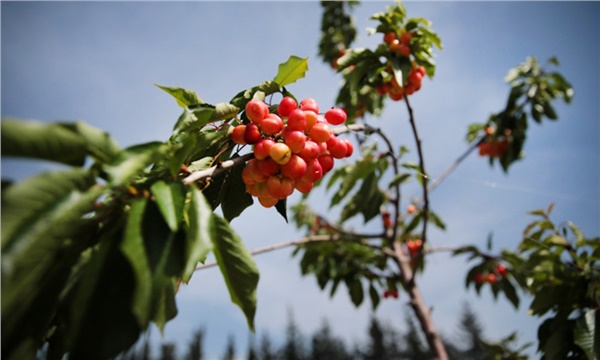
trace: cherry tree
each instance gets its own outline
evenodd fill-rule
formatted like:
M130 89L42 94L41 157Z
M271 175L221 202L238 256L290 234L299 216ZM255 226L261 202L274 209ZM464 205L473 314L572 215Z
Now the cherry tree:
M47 343L49 358L111 358L130 347L152 322L161 328L178 314L175 299L180 284L193 282L194 273L210 266L219 267L233 303L241 309L253 331L259 270L253 260L253 255L293 246L303 275L314 275L320 288L334 294L342 284L357 307L369 300L375 309L383 298L406 296L432 353L441 360L449 357L419 286L419 274L427 270L427 255L446 250L475 262L465 277L465 286L504 297L516 307L520 303L519 291L533 295L530 314L545 318L538 331L538 349L548 359L599 357L600 343L595 324L599 324L599 238L586 238L574 223L555 223L551 218L552 206L530 212L536 219L523 231L523 240L516 249L493 254L491 245L485 250L468 244L453 248L441 248L429 244L429 228L445 229L444 220L434 211L429 196L466 157L475 152L507 172L513 163L522 159L529 122L543 123L559 118L553 106L558 99L570 103L574 89L555 68L559 63L554 57L542 64L532 56L509 71L506 80L510 88L505 107L483 122L467 126L467 150L434 182L429 176L419 134L417 113L410 98L422 88L424 78L435 79L434 52L442 49L442 41L426 18L409 18L403 5L398 2L371 16L376 25L369 31L382 40L375 48L352 48L356 33L349 11L358 2L324 2L319 54L343 78L335 104L323 104L312 98L297 99L292 85L306 76L309 59L293 56L280 64L272 79L235 93L230 100L208 105L195 91L177 87L158 86L174 98L182 110L167 141L143 143L122 149L109 134L84 122L51 124L15 119L2 120L2 156L42 159L69 165L69 169L42 173L16 183L2 183L2 355L14 359L33 358L38 348ZM306 232L304 238L250 251L229 223L252 206L267 206ZM386 106L404 106L419 162L405 160L409 144L396 144L372 120ZM319 186L334 190L329 205L341 209L338 220L311 206L311 190ZM522 349L514 348L511 334L503 342L487 345L497 358L520 358ZM410 182L419 183L420 195L408 202L402 190ZM380 229L373 232L356 231L350 224L359 219ZM295 192L303 193L300 203L287 204L288 197ZM213 264L205 261L210 253L217 259Z

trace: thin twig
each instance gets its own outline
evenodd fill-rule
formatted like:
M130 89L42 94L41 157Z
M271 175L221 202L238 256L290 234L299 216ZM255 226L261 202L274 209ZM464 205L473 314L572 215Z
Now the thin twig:
M421 238L424 245L427 241L427 227L429 216L429 199L428 192L429 194L428 183L428 176L425 169L424 158L420 137L419 137L414 116L413 110L407 97L405 97L406 104L409 114L409 121L412 129L416 144L419 161L419 167L421 174L422 178L423 198L423 209L422 213L423 225ZM418 268L418 263L421 260L417 260L417 264L414 268ZM413 276L414 279L414 273Z
M257 255L288 247L293 246L297 246L319 242L330 242L345 241L350 242L379 250L383 250L380 247L369 243L360 238L352 238L342 237L338 235L331 234L329 235L314 235L303 238L270 245L255 249L249 251L252 256ZM196 267L196 271L216 266L218 262L210 262ZM388 255L393 257L393 253L384 251Z

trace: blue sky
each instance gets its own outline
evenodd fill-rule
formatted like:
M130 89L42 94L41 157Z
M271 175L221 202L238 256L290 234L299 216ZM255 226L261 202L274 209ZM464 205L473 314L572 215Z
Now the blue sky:
M333 105L340 78L316 57L321 13L318 1L295 2L2 2L1 114L44 121L81 120L109 131L122 146L167 139L180 111L173 99L152 84L179 86L195 90L208 103L226 101L242 90L274 77L278 65L292 55L310 58L306 78L288 87L297 97L313 97L325 108ZM599 108L600 90L600 3L567 2L407 2L408 16L429 18L444 43L444 51L437 51L437 72L412 99L430 175L440 174L466 147L464 136L468 124L483 121L503 107L509 90L503 79L507 71L532 55L543 61L554 55L561 61L560 71L576 88L572 105L557 104L559 121L531 125L525 149L526 159L513 165L507 175L474 154L431 195L432 208L448 223L447 232L431 231L433 245L483 244L489 232L493 231L497 249L518 244L524 226L531 220L524 213L556 203L554 218L557 222L570 220L580 225L588 236L600 235L600 112ZM303 333L312 333L326 317L336 332L349 341L363 339L371 311L368 305L355 310L343 290L332 299L319 291L314 278L301 278L297 259L291 259L289 249L256 257L261 274L256 322L259 337L264 332L274 335L284 329L290 308ZM452 337L462 303L467 300L480 317L487 335L498 338L516 330L524 341L534 341L538 320L526 316L526 300L517 312L504 301L464 291L465 260L435 254L426 273L419 280L426 300L434 309L433 318L444 333ZM235 333L238 349L245 349L248 333L242 313L231 303L218 270L199 271L178 296L179 316L166 326L165 339L185 344L197 326L208 329L205 345L210 359L222 354L228 334ZM274 212L254 206L232 223L250 249L296 238L302 236ZM403 104L389 104L382 117L370 120L391 134L394 141L415 150ZM391 2L365 2L354 11L359 37L356 46L374 46L381 38L367 36L368 16L383 9ZM52 165L25 163L2 159L2 177L20 178ZM383 320L403 322L406 298L399 301L385 301L375 314ZM419 195L417 186L404 189L405 198ZM327 204L313 197L313 206L327 211Z

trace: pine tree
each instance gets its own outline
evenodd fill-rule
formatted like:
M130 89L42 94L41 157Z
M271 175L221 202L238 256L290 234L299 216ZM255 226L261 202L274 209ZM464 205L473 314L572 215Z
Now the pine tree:
M384 337L385 343L386 355L388 359L400 359L402 353L401 349L402 343L402 339L398 330L394 328L390 325L384 326L384 332L385 336Z
M283 346L281 350L281 358L284 360L301 360L305 359L305 353L303 341L302 336L294 320L291 311L288 318L288 323L286 331L286 341Z
M378 320L374 317L372 317L368 332L369 336L369 339L366 347L367 349L365 353L363 353L363 360L383 360L387 359L386 354L384 334L383 330Z
M203 349L204 329L197 329L194 333L191 341L188 348L187 360L203 360Z
M248 345L248 349L247 360L257 360L259 359L257 351L255 347L254 340L254 336L251 335L249 339Z
M228 341L226 347L225 353L223 357L223 360L234 360L235 358L235 340L232 334L228 337Z
M274 351L272 348L272 344L270 339L268 335L268 333L264 333L261 340L260 349L260 354L259 358L262 360L274 360L275 358Z
M482 344L483 336L482 338L483 329L476 315L467 302L463 306L459 327L459 331L465 345L461 358L467 360L473 360L484 359L487 355L487 351Z
M176 345L173 343L163 343L161 346L161 353L160 360L175 360L177 359L176 352Z
M425 348L419 332L413 319L408 313L405 318L408 328L403 337L404 346L401 358L405 359L416 360L424 360L432 358L429 353Z
M346 347L343 341L332 334L329 323L325 320L319 330L312 336L311 343L312 347L310 352L311 354L311 360L350 360L352 359L346 348Z

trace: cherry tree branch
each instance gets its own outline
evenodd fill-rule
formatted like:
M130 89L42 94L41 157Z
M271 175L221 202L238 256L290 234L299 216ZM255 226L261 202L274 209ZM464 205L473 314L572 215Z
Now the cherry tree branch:
M447 360L448 356L441 338L431 317L431 310L427 308L421 293L415 282L413 273L410 265L410 261L402 248L402 244L394 241L393 248L396 255L395 259L400 271L401 279L410 298L409 305L412 307L424 333L427 341L430 347L436 354L438 360Z
M416 144L419 161L419 167L422 178L423 196L423 210L422 214L423 218L423 227L422 231L421 240L426 244L427 227L429 211L429 201L428 176L425 170L424 157L422 149L421 140L418 133L414 116L413 110L407 97L404 98L409 114L409 121L412 129Z
M330 234L328 235L312 235L300 239L283 242L262 247L250 250L250 255L257 255L281 249L293 246L299 246L311 243L324 242L350 242L372 248L378 250L382 250L389 256L394 256L393 252L390 252L389 249L383 249L379 246L373 245L361 238L351 238L345 237L335 234ZM213 267L217 265L217 262L211 262L209 263L203 264L196 267L196 271Z
M222 172L228 169L242 164L248 161L254 157L254 153L250 153L234 158L225 161L217 165L201 170L193 172L182 180L184 184L188 185L205 178L212 177L216 176Z

